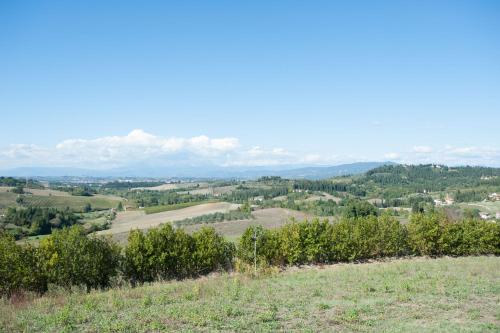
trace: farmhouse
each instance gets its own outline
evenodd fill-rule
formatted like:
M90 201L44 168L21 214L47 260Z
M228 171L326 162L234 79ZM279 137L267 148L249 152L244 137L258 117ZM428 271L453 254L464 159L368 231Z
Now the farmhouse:
M490 200L495 201L500 201L500 194L496 193L492 193L488 196Z
M438 199L435 199L433 200L435 205L438 206L443 206L444 204L442 200Z
M480 212L479 214L480 218L486 220L491 218L490 214L486 212Z

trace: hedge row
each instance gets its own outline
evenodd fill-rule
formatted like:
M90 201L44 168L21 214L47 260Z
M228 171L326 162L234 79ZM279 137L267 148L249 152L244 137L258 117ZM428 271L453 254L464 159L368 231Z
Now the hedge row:
M432 211L432 213L412 215L410 223L406 226L400 223L393 217L387 215L362 217L354 219L344 219L336 223L322 222L318 220L291 223L275 230L266 230L259 226L247 229L241 238L238 248L238 258L248 263L254 262L254 240L257 235L257 259L260 264L273 265L293 265L344 262L376 258L409 255L451 255L456 256L490 254L500 254L500 224L479 220L466 220L458 222L450 222L441 214Z
M461 255L500 254L500 224L478 220L467 220L452 223L439 213L413 214L407 226L401 224L393 217L386 215L344 219L335 223L316 220L290 223L278 229L268 230L258 226L248 228L242 236L237 248L208 226L190 235L167 224L150 230L146 233L136 230L130 233L127 246L121 248L109 239L93 236L87 237L83 228L76 226L55 232L41 241L39 247L16 244L12 236L0 235L0 296L10 296L15 292L26 290L43 293L51 284L69 289L74 286L84 287L88 290L108 287L119 280L134 284L160 280L194 277L218 270L230 270L235 259L245 263L254 263L255 258L259 265L293 265L344 262L375 258L408 255Z

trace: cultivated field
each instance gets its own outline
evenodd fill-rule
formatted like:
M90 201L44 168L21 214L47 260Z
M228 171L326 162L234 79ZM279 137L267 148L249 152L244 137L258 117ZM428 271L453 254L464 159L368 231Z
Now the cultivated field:
M132 229L146 229L157 226L163 223L171 222L185 219L207 214L212 214L218 212L228 212L226 211L237 209L240 205L223 202L217 202L211 203L202 204L186 208L168 211L152 214L147 214L143 211L134 211L118 212L116 219L112 222L111 229L100 231L99 234L112 234L127 233Z
M209 194L217 196L224 194L227 194L235 190L236 186L231 185L231 186L209 187L199 188L186 191L182 191L178 192L181 194L185 194L187 193L195 195L207 195Z
M362 264L343 264L302 269L293 268L285 272L254 278L239 274L206 277L202 279L152 284L132 289L125 288L99 292L54 293L34 300L22 299L0 303L0 326L7 332L136 332L179 331L206 332L211 331L284 331L309 332L326 331L349 332L500 332L500 257L465 257L432 259L417 258Z
M200 188L207 187L209 183L201 182L203 183L197 182L186 182L184 183L175 183L163 184L158 186L150 187L139 187L131 189L133 190L146 190L161 191L165 191L178 189L193 188Z
M493 202L489 201L485 202L480 202L462 203L458 205L462 208L478 209L482 212L486 212L491 214L495 214L496 212L500 212L500 201Z
M101 195L97 195L89 197L83 196L73 196L65 192L50 190L42 190L28 189L26 190L34 194L24 194L24 206L55 207L53 208L64 209L67 207L74 210L81 211L87 203L90 203L93 208L98 210L103 209L116 208L119 202L119 198ZM4 209L8 207L13 207L18 206L16 202L17 194L7 191L5 187L0 187L0 209Z
M235 221L227 221L215 223L210 223L209 225L215 228L217 232L233 240L240 236L250 225L261 225L265 228L277 228L290 221L292 217L300 221L310 217L309 215L302 212L281 208L266 208L268 209L257 210L251 213L256 219L239 220ZM187 232L192 232L201 228L205 224L198 224L196 225L190 225L184 227Z
M307 201L315 201L322 200L326 201L331 200L336 201L334 202L339 203L342 199L334 196L325 192L322 192L321 195L313 195L304 200Z

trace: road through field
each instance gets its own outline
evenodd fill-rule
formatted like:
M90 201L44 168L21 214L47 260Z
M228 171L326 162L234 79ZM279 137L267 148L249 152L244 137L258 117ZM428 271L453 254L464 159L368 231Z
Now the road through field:
M207 203L181 209L152 214L145 214L144 211L135 211L119 212L110 229L97 232L100 234L113 234L127 232L133 229L146 229L157 226L163 223L181 220L207 214L211 214L219 212L225 212L237 209L240 205L224 202L217 202L215 203Z

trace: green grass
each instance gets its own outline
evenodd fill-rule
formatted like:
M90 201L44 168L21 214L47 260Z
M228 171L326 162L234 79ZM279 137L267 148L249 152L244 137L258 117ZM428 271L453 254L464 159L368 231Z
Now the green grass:
M38 299L0 303L0 324L6 332L67 332L71 331L100 332L206 331L279 331L406 332L498 332L500 328L500 257L466 257L431 259L417 258L365 264L347 264L288 271L254 278L241 274L223 275L177 282L157 283L132 289L125 288L87 294L77 292L72 294L56 293Z
M482 212L486 212L494 215L496 212L500 212L500 201L490 202L492 201L488 201L484 202L479 202L461 203L458 205L462 208L478 209Z
M214 200L211 200L207 201L198 201L181 203L177 204L167 205L162 205L147 207L144 208L145 213L148 214L160 213L161 212L176 210L189 207L207 203L212 203L217 201Z
M108 209L117 207L119 201L115 199L102 197L69 196L48 196L26 195L24 197L25 202L24 206L54 207L55 208L64 209L68 207L73 210L78 211L82 211L86 204L89 202L94 209ZM16 203L17 194L6 192L0 192L0 209L13 206L18 206Z

